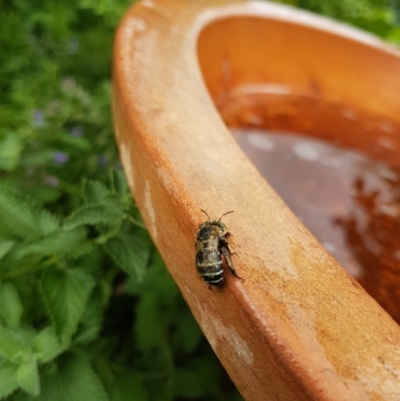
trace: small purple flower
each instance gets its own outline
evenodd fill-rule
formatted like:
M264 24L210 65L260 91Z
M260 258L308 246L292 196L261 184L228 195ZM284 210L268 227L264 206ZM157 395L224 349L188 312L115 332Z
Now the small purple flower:
M105 167L108 165L108 159L106 155L102 154L100 156L99 154L98 163L99 161L99 166L104 168Z
M54 155L54 160L57 165L61 165L64 164L69 161L69 155L63 152L57 151Z
M72 128L70 132L70 135L74 137L79 137L83 135L83 130L82 126L78 125Z
M76 89L77 85L76 80L72 77L66 77L61 80L61 86L62 90L68 93L73 93Z
M32 123L34 127L42 127L44 124L44 114L41 110L37 109L35 109L33 114Z
M44 179L44 183L48 185L53 187L57 187L59 183L59 181L57 177L53 176L46 176Z
M77 54L79 51L79 44L80 46L79 40L75 37L74 37L68 42L67 53L72 54Z

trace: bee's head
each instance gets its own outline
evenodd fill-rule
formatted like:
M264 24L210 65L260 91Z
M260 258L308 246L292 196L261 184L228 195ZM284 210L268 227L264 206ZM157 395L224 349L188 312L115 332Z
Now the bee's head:
M225 224L219 220L215 221L213 221L212 224L217 227L218 227L219 231L219 235L225 235L227 231Z
M201 224L200 223L198 234L198 239L201 240L212 237L218 237L223 236L225 235L227 231L226 227L224 223L218 220L208 220Z
M199 231L205 232L207 231L209 235L213 232L219 236L223 236L226 234L227 230L225 225L221 220L224 216L230 213L233 213L233 211L228 211L230 212L225 213L217 220L213 220L209 217L208 213L201 209L201 211L207 215L208 219L208 220L203 223L199 225Z

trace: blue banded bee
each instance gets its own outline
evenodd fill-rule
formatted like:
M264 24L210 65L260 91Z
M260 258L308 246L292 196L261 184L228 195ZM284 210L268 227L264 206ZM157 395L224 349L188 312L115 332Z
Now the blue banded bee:
M208 220L201 224L196 235L196 263L197 271L202 279L209 284L209 289L212 285L217 286L221 286L224 280L221 253L224 257L229 268L233 275L241 279L237 274L232 262L231 255L233 255L229 248L227 239L230 234L227 230L225 224L221 221L222 217L234 211L230 211L224 214L217 220L211 220L209 216L203 209L200 210L207 215Z

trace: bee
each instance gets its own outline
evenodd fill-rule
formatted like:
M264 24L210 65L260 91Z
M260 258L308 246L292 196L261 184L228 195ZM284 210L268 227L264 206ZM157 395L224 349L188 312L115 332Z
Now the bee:
M201 224L196 235L196 263L197 271L202 279L209 284L209 290L212 285L217 286L221 286L224 281L222 261L221 253L223 255L229 268L234 276L242 280L237 274L232 262L231 254L233 255L229 248L227 239L230 235L226 228L225 224L221 220L224 216L234 211L225 212L218 220L211 220L206 211L200 209L209 219Z

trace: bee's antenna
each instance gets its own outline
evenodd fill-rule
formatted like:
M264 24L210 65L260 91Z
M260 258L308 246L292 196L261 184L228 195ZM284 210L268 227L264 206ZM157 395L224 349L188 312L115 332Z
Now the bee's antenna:
M228 214L235 212L233 210L228 212L227 212L222 215L218 220L218 223L222 218L223 217Z
M211 220L207 212L202 209L201 210L205 215L206 213L206 215L208 218L208 220Z

